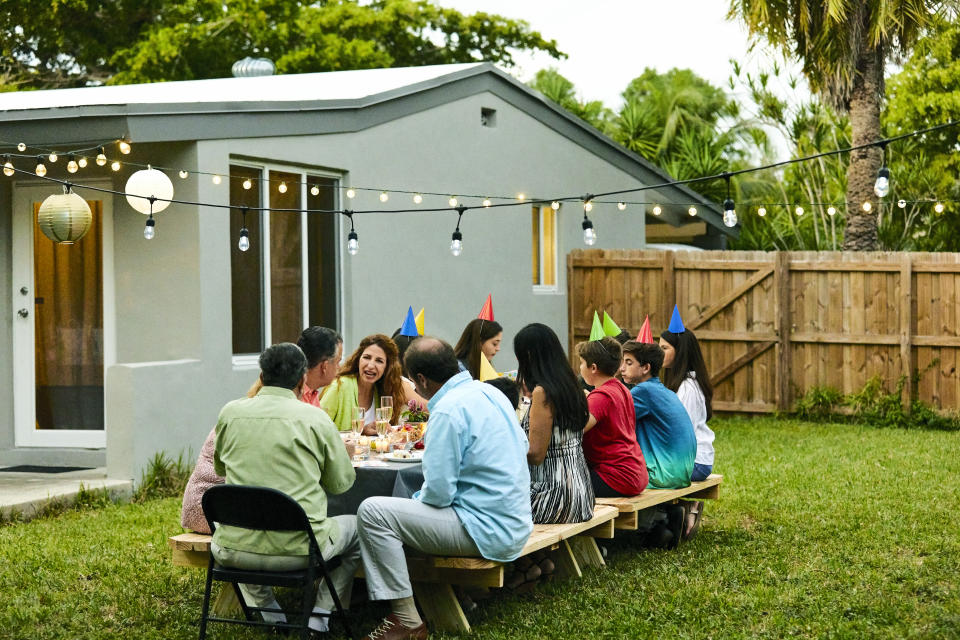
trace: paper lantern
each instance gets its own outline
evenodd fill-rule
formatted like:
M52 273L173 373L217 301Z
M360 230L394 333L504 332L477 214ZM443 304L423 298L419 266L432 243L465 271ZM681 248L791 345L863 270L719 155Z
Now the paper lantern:
M83 198L75 193L68 193L51 195L44 200L39 209L37 222L43 234L55 242L66 244L72 244L80 240L87 232L91 225L93 216L89 206Z
M132 208L145 215L161 212L169 206L169 201L174 195L174 189L171 180L161 171L150 168L132 173L125 186L126 199ZM151 209L149 197L156 198Z

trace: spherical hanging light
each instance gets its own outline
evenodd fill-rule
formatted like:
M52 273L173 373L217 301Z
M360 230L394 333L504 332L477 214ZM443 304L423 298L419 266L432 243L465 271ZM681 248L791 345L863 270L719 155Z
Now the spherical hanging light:
M44 235L56 243L72 244L80 240L87 232L91 225L93 216L89 206L82 197L70 191L67 186L64 194L56 194L47 197L40 206L37 216L37 224Z
M169 206L169 201L174 195L173 185L169 178L161 171L149 168L133 173L127 181L125 188L126 198L131 207L142 214L159 213ZM155 199L151 207L150 197Z

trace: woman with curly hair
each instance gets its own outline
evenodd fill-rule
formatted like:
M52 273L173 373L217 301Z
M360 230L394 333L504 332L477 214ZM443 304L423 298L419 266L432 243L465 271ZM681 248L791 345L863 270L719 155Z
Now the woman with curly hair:
M374 334L363 339L357 348L341 367L332 383L326 388L320 400L320 407L326 410L340 431L349 431L355 410L359 407L365 410L364 435L375 435L376 408L380 406L380 396L389 396L393 397L393 414L390 422L397 425L401 413L406 407L407 399L413 397L413 387L403 381L397 346L390 338L382 334Z

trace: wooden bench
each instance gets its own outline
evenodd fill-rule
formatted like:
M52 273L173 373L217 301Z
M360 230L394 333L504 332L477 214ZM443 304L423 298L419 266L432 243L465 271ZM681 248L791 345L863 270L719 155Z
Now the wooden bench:
M435 630L457 632L469 632L470 626L452 586L503 587L505 580L506 564L482 558L425 556L411 553L407 557L408 570L415 595L426 619ZM620 511L614 506L597 504L592 520L583 523L548 525L536 525L521 553L521 557L543 550L555 551L556 573L558 577L581 576L584 567L604 566L604 560L593 538L613 538L616 519ZM197 533L183 533L172 537L167 540L172 550L172 561L175 566L207 569L211 536ZM239 612L239 603L232 588L224 584L211 608L216 615L227 616ZM357 575L363 577L362 567Z
M694 482L688 487L680 489L647 489L638 496L626 498L597 498L596 502L599 504L617 507L620 514L614 523L615 529L628 530L636 530L638 526L638 512L656 505L676 502L679 498L698 499L717 499L719 495L719 488L724 476L712 473L706 480Z

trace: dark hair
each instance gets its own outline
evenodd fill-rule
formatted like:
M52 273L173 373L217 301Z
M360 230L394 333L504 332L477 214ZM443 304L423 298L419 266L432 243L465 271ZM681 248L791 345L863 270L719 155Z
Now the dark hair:
M514 381L507 377L503 376L485 381L487 383L496 388L506 396L511 405L515 409L519 406L520 400L520 392L518 384Z
M629 354L641 365L650 365L650 375L656 378L659 374L663 363L664 356L664 352L657 344L649 343L641 343L634 340L630 340L623 345L622 350L624 355Z
M631 340L631 334L624 330L623 330L617 335L613 337L622 345Z
M304 329L299 338L297 344L306 356L308 369L312 369L322 362L331 359L336 355L337 345L342 343L342 338L339 333L329 328L318 326L312 326Z
M589 419L589 411L586 398L571 367L556 333L548 326L538 323L532 323L521 329L516 335L513 342L514 352L518 362L518 382L531 392L537 385L543 389L547 400L553 409L555 423L574 430L582 429Z
M374 334L364 338L356 349L343 364L337 374L337 378L344 376L352 376L359 379L359 361L364 351L371 346L375 345L384 351L387 360L383 375L374 383L379 396L388 395L394 398L394 409L392 421L399 420L400 413L405 410L407 398L402 380L401 371L397 348L393 341L384 334Z
M613 338L606 336L598 340L582 342L577 345L578 355L589 365L596 365L601 373L610 376L615 375L619 369L621 361L621 344Z
M410 336L400 335L402 328L398 328L391 337L398 349L399 359L404 374L409 376L404 363L404 359L405 353L410 344L418 337L414 336Z
M259 361L263 385L293 389L299 384L307 370L307 360L303 352L296 344L284 342L269 347L260 354Z
M704 396L706 406L707 418L712 417L712 402L713 390L698 341L693 331L688 329L681 333L675 333L668 331L662 332L661 337L674 347L675 353L674 358L670 366L665 368L662 380L665 386L676 392L683 381L691 372L695 373L695 380L699 386Z
M477 318L467 324L454 348L456 358L464 362L467 369L475 379L479 377L481 347L483 343L503 332L502 325L494 321Z
M428 380L442 384L460 372L458 361L451 346L444 341L433 337L424 336L413 341L406 351L405 358L405 365L412 377L422 373Z

